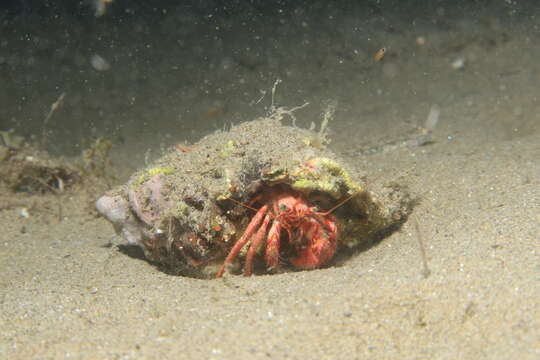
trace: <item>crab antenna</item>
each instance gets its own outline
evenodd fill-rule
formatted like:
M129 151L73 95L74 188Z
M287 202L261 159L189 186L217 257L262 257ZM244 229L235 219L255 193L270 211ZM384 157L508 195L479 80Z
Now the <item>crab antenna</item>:
M344 200L340 202L329 210L323 213L326 214L324 215L330 214L338 208L353 198L353 197L357 196L360 192L358 191L348 197Z
M229 197L227 197L227 199L240 205L241 205L241 206L256 212L259 210L257 209L256 209L241 202L236 200Z

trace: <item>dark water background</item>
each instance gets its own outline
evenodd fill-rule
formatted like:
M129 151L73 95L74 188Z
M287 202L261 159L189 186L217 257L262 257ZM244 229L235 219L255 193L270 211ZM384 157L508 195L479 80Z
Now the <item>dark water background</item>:
M497 50L516 37L538 37L537 18L539 7L535 1L233 1L113 1L102 16L94 16L97 1L68 1L8 0L0 4L0 130L12 129L27 138L42 136L45 117L60 94L65 93L64 103L53 115L46 127L48 150L57 154L76 155L97 137L104 136L112 140L119 149L157 149L182 141L193 141L215 130L265 114L270 104L270 89L277 78L282 80L276 95L276 104L290 107L310 102L309 106L299 113L299 126L320 122L322 112L329 101L338 101L337 113L331 127L344 142L358 142L357 133L375 132L378 137L398 137L400 133L422 125L432 104L443 107L465 102L464 98L501 85L501 81L527 69L516 65L516 59L501 60ZM99 71L91 62L98 56L108 62L108 70ZM376 63L372 58L381 47L389 49L384 59ZM465 67L453 70L452 63L465 60ZM512 96L512 88L505 88L499 96ZM516 58L528 50L516 47ZM495 65L495 70L485 67L486 63Z

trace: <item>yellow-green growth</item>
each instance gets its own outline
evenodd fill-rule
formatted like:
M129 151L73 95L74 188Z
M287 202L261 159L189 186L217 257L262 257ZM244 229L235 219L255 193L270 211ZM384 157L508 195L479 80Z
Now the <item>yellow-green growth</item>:
M308 161L306 166L296 171L292 177L294 181L292 185L293 189L307 193L313 191L318 191L326 193L336 199L362 191L362 187L354 182L351 178L349 174L340 164L333 160L326 158L315 158Z
M188 215L189 211L189 207L188 206L184 201L180 201L176 206L176 214Z
M233 194L228 190L227 191L221 194L217 195L216 200L221 201L226 200L232 197Z
M335 198L340 198L341 196L339 188L336 183L327 179L310 180L306 179L299 179L292 184L292 188L296 190L304 193L308 193L312 191L320 191L325 193Z
M138 177L136 182L134 182L134 186L137 187L141 185L148 180L154 176L157 175L161 174L165 175L169 175L174 173L174 169L173 168L165 167L154 167L156 168L151 168L146 170Z
M288 174L286 170L282 168L277 168L271 170L264 173L265 178L266 178L271 182L278 182L282 181L288 177Z
M231 156L233 151L234 151L236 145L235 145L234 141L230 140L225 145L219 155L222 159L225 159Z

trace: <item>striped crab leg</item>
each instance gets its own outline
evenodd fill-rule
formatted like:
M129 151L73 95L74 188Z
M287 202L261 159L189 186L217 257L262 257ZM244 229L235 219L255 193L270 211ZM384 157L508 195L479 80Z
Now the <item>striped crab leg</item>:
M248 225L243 235L237 241L230 251L223 264L217 273L216 278L222 277L225 271L226 267L232 263L237 257L241 250L249 240L253 234L257 229L260 225L268 210L268 204L259 209Z

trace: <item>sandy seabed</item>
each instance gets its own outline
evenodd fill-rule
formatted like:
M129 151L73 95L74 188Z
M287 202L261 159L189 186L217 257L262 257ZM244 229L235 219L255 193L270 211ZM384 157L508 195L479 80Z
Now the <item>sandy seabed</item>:
M61 92L67 92L64 105L50 122L50 151L75 158L89 136L109 135L114 143L112 158L119 184L136 168L145 166L145 157L158 157L161 148L182 141L194 142L203 135L265 113L273 82L282 78L275 100L290 107L311 102L296 113L299 126L308 127L312 121L319 124L327 102L338 102L331 125L331 148L362 168L377 182L398 181L421 199L413 212L419 223L420 236L411 220L398 232L341 264L324 269L254 277L229 276L216 280L199 280L166 274L133 252L125 251L109 223L97 216L91 204L102 192L93 189L40 198L37 209L30 206L38 195L4 192L1 199L22 204L0 209L0 357L7 359L128 359L151 358L221 359L264 358L289 359L536 359L540 358L540 103L538 99L540 44L537 6L427 6L422 13L399 7L334 8L321 1L277 11L255 8L213 14L213 7L180 7L120 21L125 12L118 3L106 19L69 18L38 22L5 15L0 71L2 81L0 124L28 137L41 135L43 116ZM441 110L431 143L421 146L401 146L418 131L435 105ZM112 64L109 71L97 72L86 59L97 52ZM424 240L430 275L424 278L419 236ZM72 46L74 36L66 38L64 28L81 36L89 48ZM388 50L382 61L373 61L372 56L383 45ZM61 220L57 215L58 197L63 205ZM30 208L29 217L20 216L23 207ZM60 53L56 50L64 40L69 44ZM21 36L29 33L31 48ZM136 15L150 10L136 8Z

